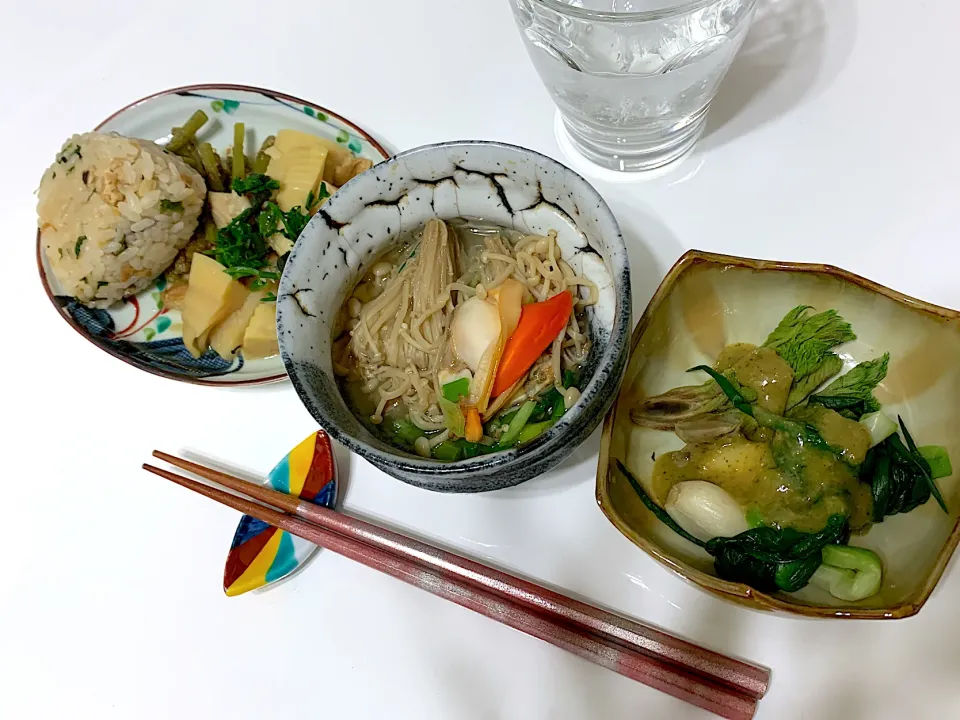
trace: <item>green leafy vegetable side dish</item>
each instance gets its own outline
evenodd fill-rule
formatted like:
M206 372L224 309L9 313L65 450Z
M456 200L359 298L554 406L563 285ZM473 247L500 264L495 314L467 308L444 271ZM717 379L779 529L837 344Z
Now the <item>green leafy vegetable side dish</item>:
M615 464L648 509L677 534L705 549L713 557L717 576L767 591L794 592L811 583L846 601L857 601L878 593L882 578L882 561L869 549L846 547L852 525L857 531L890 515L909 512L934 497L945 513L948 508L935 480L953 473L949 455L941 445L918 448L901 417L898 434L873 393L887 376L890 354L858 364L842 376L843 360L830 349L856 338L849 324L832 309L817 313L805 304L792 309L767 338L763 347L773 350L793 370L786 402L769 409L770 394L764 404L753 389L739 385L735 365L722 373L707 365L698 365L687 372L705 372L711 379L705 385L679 387L644 401L630 411L631 421L646 428L673 430L688 445L675 453L662 472L685 468L696 452L699 463L717 459L717 467L743 462L750 468L758 465L740 449L765 442L778 473L779 492L794 492L812 508L821 507L825 524L818 532L805 532L791 527L792 521L765 526L763 514L747 500L730 498L732 514L743 511L746 530L732 537L715 537L706 542L691 534L670 516L689 519L702 529L690 512L709 514L722 512L701 499L699 506L688 501L666 499L666 508L658 506L619 459ZM855 482L826 499L852 498L864 482L870 489L872 506L843 504L824 507L824 491L815 494L809 484L830 481L831 461L811 455L806 448L829 453L845 464L837 477ZM681 473L675 476L680 484L694 478ZM731 407L746 417L731 419ZM721 479L712 484L726 490ZM722 453L731 448L728 461Z
M225 227L219 230L212 255L234 278L249 277L257 278L250 288L255 290L262 289L268 280L278 278L279 274L266 268L270 247L266 239L279 232L292 241L296 240L309 220L309 215L299 207L292 208L289 212L285 212L274 202L270 200L273 192L280 187L278 182L261 173L252 173L241 178L234 179L231 185L232 191L249 197L252 206L240 213Z

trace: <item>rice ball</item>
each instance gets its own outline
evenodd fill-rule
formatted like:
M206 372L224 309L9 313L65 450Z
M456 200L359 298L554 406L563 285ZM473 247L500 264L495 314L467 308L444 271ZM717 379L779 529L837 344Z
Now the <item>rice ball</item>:
M171 263L193 235L204 204L206 188L203 178L176 156L152 142L111 133L89 133L71 136L43 176L39 189L38 216L41 244L50 266L63 292L92 307L106 307L149 286Z

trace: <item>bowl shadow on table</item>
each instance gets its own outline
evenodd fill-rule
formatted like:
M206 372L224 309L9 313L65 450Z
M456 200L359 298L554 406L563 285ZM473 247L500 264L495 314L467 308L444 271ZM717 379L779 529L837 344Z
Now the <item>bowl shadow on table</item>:
M722 82L710 109L703 137L698 144L701 150L718 147L779 118L833 81L845 65L852 46L856 27L856 12L851 0L760 0L753 24L743 45Z
M263 471L253 471L206 454L183 448L179 455L189 461L209 467L231 475L256 485L262 485L271 468ZM333 445L337 470L337 492L336 509L341 510L350 485L353 459L349 450L334 441ZM315 552L303 562L294 572L259 589L254 591L255 595L270 591L297 579L325 550L321 547L319 552ZM224 559L230 546L228 541L224 543ZM238 514L235 521L239 522L240 515Z

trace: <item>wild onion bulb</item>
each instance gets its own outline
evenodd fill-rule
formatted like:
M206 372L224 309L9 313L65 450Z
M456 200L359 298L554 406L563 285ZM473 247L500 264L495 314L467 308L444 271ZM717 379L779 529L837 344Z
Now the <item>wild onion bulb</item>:
M704 481L695 480L681 482L673 486L669 492L664 507L669 516L688 533L704 541L708 541L715 537L733 537L748 529L743 510L730 494L717 485Z

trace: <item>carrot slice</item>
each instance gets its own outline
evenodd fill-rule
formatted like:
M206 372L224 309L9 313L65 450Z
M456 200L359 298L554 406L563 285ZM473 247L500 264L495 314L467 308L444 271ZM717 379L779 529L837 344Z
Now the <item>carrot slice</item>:
M465 416L465 439L470 442L479 442L483 435L483 429L479 412L476 407L471 406L466 409Z
M496 397L511 387L534 363L565 327L573 307L573 298L570 291L564 291L543 302L524 305L517 328L506 342L501 358L491 396Z

